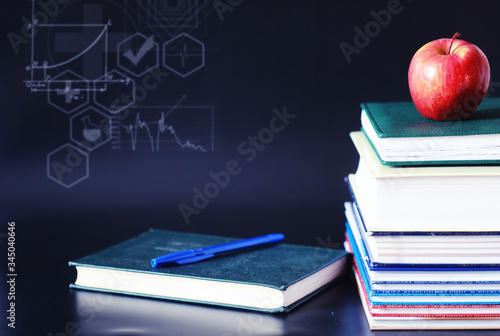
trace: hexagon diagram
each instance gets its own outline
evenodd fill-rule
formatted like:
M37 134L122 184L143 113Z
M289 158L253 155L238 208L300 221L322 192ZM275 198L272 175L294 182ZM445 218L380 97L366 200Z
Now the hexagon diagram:
M88 154L68 143L47 154L47 177L53 180L57 183L67 188L70 188L85 179L89 176L89 159Z
M135 81L117 70L113 70L105 75L94 81L94 102L101 107L112 114L116 114L130 106L135 102Z
M70 70L66 70L48 81L48 95L47 99L49 104L68 114L70 114L74 112L85 105L89 102L89 82L82 77Z
M78 144L80 148L84 148L90 151L99 147L111 140L111 131L110 133L111 118L99 111L91 107L90 107L70 118L70 138Z
M182 77L185 77L204 67L205 61L205 45L200 41L185 33L182 33L163 44L163 63L164 67Z
M137 33L117 44L117 63L119 67L137 77L139 77L143 75L159 65L159 50L158 43L154 42L154 35L147 37L139 33Z

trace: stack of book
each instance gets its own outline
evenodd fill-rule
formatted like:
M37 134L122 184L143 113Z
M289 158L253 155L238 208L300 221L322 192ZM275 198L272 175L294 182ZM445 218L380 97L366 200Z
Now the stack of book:
M362 104L361 131L350 134L360 157L357 172L345 178L354 200L345 203L346 223L346 249L354 254L354 271L362 303L371 329L500 329L500 98L485 99L470 120L453 122L438 122L422 118L411 102Z

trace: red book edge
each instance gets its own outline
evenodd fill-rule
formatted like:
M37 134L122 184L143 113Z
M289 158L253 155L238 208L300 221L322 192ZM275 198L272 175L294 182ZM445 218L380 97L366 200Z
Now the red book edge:
M380 317L435 317L458 318L478 318L483 317L487 318L496 317L500 317L500 314L417 314L413 313L411 314L407 313L397 314L387 314L377 313L375 309L382 308L399 308L403 310L406 308L437 308L435 309L444 308L499 308L500 305L417 305L373 305L370 301L364 284L361 277L356 258L353 258L354 262L353 269L355 273L358 290L360 291L362 300L364 300L369 311L370 315ZM346 241L351 251L352 251L352 245L347 235L345 235Z

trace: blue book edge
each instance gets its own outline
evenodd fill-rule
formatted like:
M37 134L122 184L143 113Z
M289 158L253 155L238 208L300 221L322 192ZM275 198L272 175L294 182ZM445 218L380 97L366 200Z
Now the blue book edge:
M376 291L372 290L371 282L362 259L367 256L362 256L359 251L357 244L358 244L349 228L349 225L346 221L346 234L348 237L353 253L354 258L356 261L361 279L365 287L371 305L448 305L464 304L471 305L482 305L486 304L491 305L500 304L500 295L499 297L499 301L495 302L483 302L477 301L464 303L462 302L402 302L396 300L398 296L412 296L411 292L409 291L397 293L385 294L384 291ZM376 296L393 296L396 301L377 301ZM438 294L433 295L430 293L424 295L414 291L413 296L441 296ZM464 296L468 294L463 294L460 296ZM480 297L480 295L473 295Z
M371 260L366 247L363 241L359 242L368 266L370 270L391 271L399 271L397 270L408 271L410 270L415 271L489 271L496 271L500 270L500 264L408 264L386 263L379 263ZM348 224L347 226L348 232L351 230Z

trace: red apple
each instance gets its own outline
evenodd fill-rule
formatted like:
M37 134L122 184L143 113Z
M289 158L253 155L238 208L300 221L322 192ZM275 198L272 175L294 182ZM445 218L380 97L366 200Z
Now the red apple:
M440 121L467 119L478 107L486 94L490 79L490 67L486 56L476 45L456 38L461 34L456 32L452 39L440 39L432 41L424 45L416 52L411 61L408 74L409 89L414 103L421 115L427 118Z

